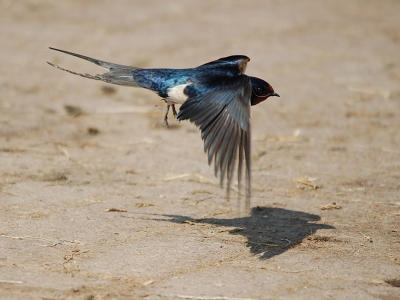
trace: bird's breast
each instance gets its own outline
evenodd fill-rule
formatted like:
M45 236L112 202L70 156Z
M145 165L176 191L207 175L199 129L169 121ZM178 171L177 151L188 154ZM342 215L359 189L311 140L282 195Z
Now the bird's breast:
M188 95L184 93L185 88L191 83L184 83L186 84L182 84L171 87L167 89L168 99L165 99L175 104L181 104L185 102L188 98Z

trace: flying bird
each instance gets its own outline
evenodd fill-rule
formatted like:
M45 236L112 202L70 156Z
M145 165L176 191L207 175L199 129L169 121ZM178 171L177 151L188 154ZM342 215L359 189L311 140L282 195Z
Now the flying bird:
M251 180L251 147L250 106L256 105L272 96L279 97L270 84L261 79L245 75L246 66L250 59L243 55L235 55L222 58L207 63L194 68L182 69L169 69L161 68L147 69L116 64L100 60L63 50L49 47L50 49L68 54L88 61L107 69L107 73L95 75L77 73L60 67L49 62L48 64L63 71L88 78L118 85L144 88L156 92L167 104L164 122L168 127L168 112L172 107L173 116L180 120L188 120L196 125L201 131L201 137L204 142L204 150L208 156L208 164L214 163L215 176L219 176L221 188L226 180L227 197L229 197L236 162L239 192L241 188L242 172L245 176L246 211L250 210ZM178 114L175 107L176 104L181 104Z

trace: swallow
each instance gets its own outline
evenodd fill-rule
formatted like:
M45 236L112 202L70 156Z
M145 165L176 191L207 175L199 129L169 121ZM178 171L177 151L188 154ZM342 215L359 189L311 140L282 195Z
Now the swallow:
M279 97L270 84L261 79L245 75L245 71L250 58L243 55L233 55L209 62L194 68L182 69L173 69L159 68L147 69L117 64L50 47L50 49L84 59L108 70L105 74L94 75L77 73L48 62L49 65L66 72L83 77L118 85L144 88L157 93L167 104L164 122L168 126L167 118L170 107L175 118L180 121L188 120L196 125L201 132L201 137L204 142L204 150L208 157L208 165L214 164L215 177L219 176L221 188L226 183L226 191L228 200L236 163L239 192L239 197L243 172L245 176L246 211L250 211L251 181L251 142L250 107L258 104L272 96ZM175 107L177 103L181 105L178 114Z

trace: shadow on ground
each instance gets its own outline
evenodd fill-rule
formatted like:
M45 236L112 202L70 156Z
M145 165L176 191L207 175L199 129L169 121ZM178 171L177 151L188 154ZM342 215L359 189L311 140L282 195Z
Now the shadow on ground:
M218 219L214 218L200 219L194 219L188 216L170 215L162 215L171 218L167 221L178 223L190 222L211 224L217 227L236 227L228 232L233 235L241 235L247 238L247 247L249 247L251 253L258 254L262 254L260 259L267 259L280 254L300 243L305 238L313 234L320 229L335 229L330 225L314 223L320 220L320 216L303 212L271 207L254 207L251 212L251 216L228 219Z

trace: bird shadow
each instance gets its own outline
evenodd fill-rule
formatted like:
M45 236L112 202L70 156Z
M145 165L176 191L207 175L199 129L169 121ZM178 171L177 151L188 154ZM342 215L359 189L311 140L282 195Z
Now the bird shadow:
M169 218L168 220L162 219L164 221L168 221L176 223L190 223L209 224L218 227L235 227L228 230L229 234L234 235L240 235L247 238L246 246L249 247L251 253L260 255L260 259L267 259L280 254L301 243L302 240L313 234L320 229L335 229L331 225L316 223L321 219L320 216L303 212L273 207L257 207L252 208L250 216L227 219L212 218L196 219L187 216L173 215L162 215Z

